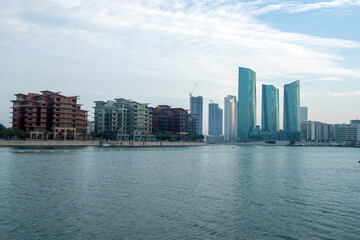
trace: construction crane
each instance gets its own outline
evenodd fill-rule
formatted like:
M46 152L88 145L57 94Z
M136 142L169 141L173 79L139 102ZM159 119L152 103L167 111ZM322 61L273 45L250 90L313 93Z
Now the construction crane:
M192 95L196 87L200 81L197 81L194 86L192 90L192 91L189 92L189 96L192 97Z

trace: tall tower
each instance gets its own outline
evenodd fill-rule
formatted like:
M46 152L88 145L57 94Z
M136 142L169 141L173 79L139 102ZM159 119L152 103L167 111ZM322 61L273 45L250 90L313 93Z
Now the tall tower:
M228 96L224 98L224 133L225 139L229 141L231 140L235 140L237 135L237 109L237 105L236 96L234 96L228 95Z
M222 135L222 128L223 122L222 120L223 116L223 112L221 108L219 108L218 104L214 103L209 103L209 118L208 116L209 122L208 131L209 135L218 137Z
M238 129L237 127L238 135L238 140L243 141L247 141L249 138L252 131L256 126L256 74L253 70L246 68L239 67L238 92Z
M203 118L203 97L201 96L193 97L192 95L190 98L190 114L197 114L198 118L198 123L197 132L198 134L202 134Z
M293 132L300 132L300 83L298 79L297 81L287 84L284 85L284 104L283 129L284 131Z
M308 107L300 107L300 123L307 122L308 120Z
M262 85L262 113L261 120L262 130L264 131L275 132L279 131L279 90L275 87L272 85Z

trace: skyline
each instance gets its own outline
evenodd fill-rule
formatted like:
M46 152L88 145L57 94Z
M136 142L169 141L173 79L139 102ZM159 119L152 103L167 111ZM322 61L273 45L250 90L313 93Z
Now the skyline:
M92 116L93 100L103 100L121 97L142 102L150 102L152 106L163 104L189 109L188 93L197 81L201 81L193 96L204 96L204 119L208 118L207 99L215 99L223 109L222 99L228 95L237 95L237 66L249 67L257 73L257 102L261 104L261 84L267 84L279 87L279 104L283 107L283 85L299 79L301 83L301 106L309 106L309 119L329 123L348 123L350 119L355 119L360 113L359 107L354 103L360 99L360 33L353 30L360 18L356 13L360 8L360 1L326 1L305 3L301 1L256 1L244 2L202 1L192 4L183 1L171 2L159 0L151 3L144 1L126 1L116 2L80 1L70 2L55 0L34 2L18 1L4 1L0 3L0 64L0 75L2 86L0 93L0 123L9 126L11 101L16 93L38 92L42 90L59 91L66 95L80 95L80 101ZM261 121L261 105L257 104L257 126ZM204 131L208 128L204 120ZM283 115L281 107L279 115Z

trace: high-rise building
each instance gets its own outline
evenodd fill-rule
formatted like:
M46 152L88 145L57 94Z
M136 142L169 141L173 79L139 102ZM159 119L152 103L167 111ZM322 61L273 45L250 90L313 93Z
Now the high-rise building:
M203 98L202 96L192 97L191 95L190 100L190 114L197 114L198 116L198 126L197 128L198 132L196 133L201 134L202 134L203 122Z
M237 134L237 105L236 96L234 96L228 95L228 96L224 98L224 134L225 140L230 141L236 140Z
M284 100L283 125L283 129L284 131L293 132L300 132L300 83L297 79L297 81L287 84L284 85Z
M308 120L308 107L300 107L300 123L307 122Z
M174 133L180 136L187 135L188 131L188 112L182 108L173 108L167 105L160 105L155 108L149 107L149 112L152 117L152 130L160 130Z
M77 103L79 96L72 96L68 97L60 94L61 92L41 91L41 94L34 93L24 94L15 94L17 100L13 100L13 116L12 127L16 130L22 130L28 133L30 138L43 139L56 139L60 137L64 139L76 139L87 130L87 111L81 109L81 104Z
M252 133L256 127L256 74L253 70L246 68L239 67L238 90L238 109L237 113L238 117L237 116L238 125L237 123L238 139L241 141L247 141Z
M275 132L279 131L279 90L275 87L271 85L262 85L262 118L261 116L262 130L264 131Z
M214 136L222 136L222 127L223 123L222 119L223 115L223 112L221 108L219 108L218 104L214 103L209 103L209 124L208 129L209 135Z
M121 98L113 100L108 100L107 102L101 101L95 101L94 130L96 134L100 134L106 132L114 132L118 140L127 140L144 141L151 140L155 136L151 135L152 131L152 119L149 113L148 108L148 104L144 104Z

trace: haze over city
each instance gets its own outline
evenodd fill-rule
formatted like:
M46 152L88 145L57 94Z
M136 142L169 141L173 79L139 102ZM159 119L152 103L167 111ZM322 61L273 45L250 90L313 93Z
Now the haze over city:
M0 74L2 86L0 90L0 123L9 126L11 101L16 93L38 92L42 90L60 91L67 95L80 95L83 108L92 112L93 101L111 99L120 97L148 103L152 106L164 104L189 109L189 94L196 82L200 81L193 94L204 96L204 129L207 129L207 99L211 99L223 106L223 100L226 95L237 95L238 66L249 67L257 73L257 124L261 123L261 84L272 84L280 89L280 116L282 116L283 85L300 79L301 105L309 107L309 119L331 123L347 123L360 114L358 102L360 98L360 33L355 29L359 20L360 1L343 0L318 2L312 1L200 1L193 3L186 1L73 1L53 0L49 1L1 1L0 6Z

